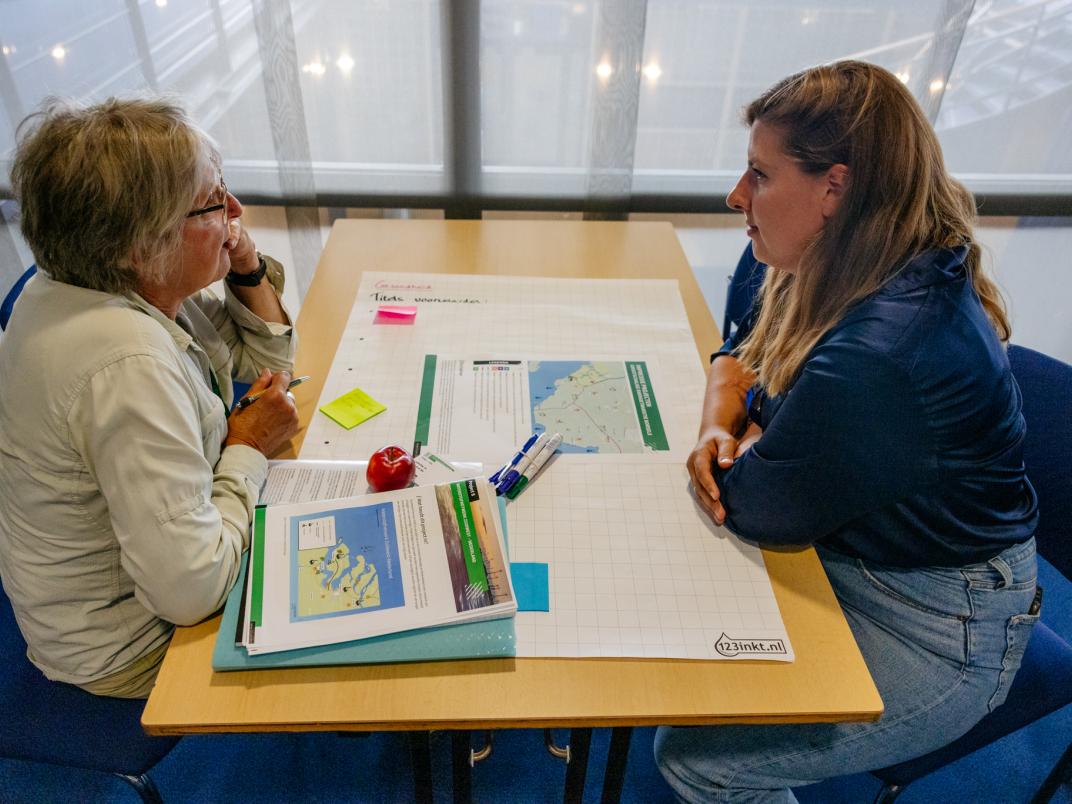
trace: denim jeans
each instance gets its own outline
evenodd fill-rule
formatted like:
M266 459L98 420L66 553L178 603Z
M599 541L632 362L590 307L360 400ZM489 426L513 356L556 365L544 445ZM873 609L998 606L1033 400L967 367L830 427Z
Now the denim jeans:
M904 569L877 565L817 547L819 555L885 705L885 712L877 722L695 727L660 727L655 737L655 758L660 771L681 799L688 802L796 802L791 787L888 766L928 753L958 738L1005 699L1038 615L1028 614L1036 586L1035 544L1033 539L1008 549L987 562L965 567Z

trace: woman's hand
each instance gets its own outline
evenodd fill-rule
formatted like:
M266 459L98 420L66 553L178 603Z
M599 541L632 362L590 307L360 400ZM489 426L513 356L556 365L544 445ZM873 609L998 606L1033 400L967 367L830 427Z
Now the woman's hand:
M228 420L228 432L223 445L243 444L259 451L267 457L271 456L298 431L298 415L293 399L286 390L292 376L286 370L274 373L265 368L261 375L250 387L249 394L264 392L256 401L241 410L234 408Z
M720 492L714 478L712 468L715 463L722 469L730 467L739 453L740 440L736 434L745 431L747 420L746 400L748 392L755 380L755 374L744 367L731 355L720 355L713 362L709 370L698 441L686 463L697 500L719 526L725 521L726 511L720 500Z
M723 428L713 426L702 432L696 446L686 461L695 494L701 506L710 513L716 524L722 525L727 514L720 500L720 492L713 476L712 466L716 461L721 468L729 468L739 451L739 441L733 434Z
M242 225L240 218L233 218L228 223L228 232L227 247L230 252L231 270L237 274L245 274L252 273L259 268L259 259L254 242Z
M256 286L248 287L235 284L228 284L228 289L247 309L266 322L287 324L291 323L271 282L265 277ZM252 239L241 223L240 218L234 217L228 223L228 237L226 245L230 252L230 268L233 273L241 275L253 274L258 270L261 258Z

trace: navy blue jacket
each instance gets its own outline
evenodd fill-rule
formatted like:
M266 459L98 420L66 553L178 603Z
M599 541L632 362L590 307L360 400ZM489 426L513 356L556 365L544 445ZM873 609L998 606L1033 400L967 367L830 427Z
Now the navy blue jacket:
M1037 500L1023 470L1022 447L1025 429L1019 392L1006 355L962 267L966 249L923 253L875 294L855 306L815 345L792 388L779 397L759 397L751 412L763 428L763 437L728 469L714 468L731 531L763 545L805 545L817 542L847 555L901 567L965 565L985 560L1034 534ZM749 334L752 321L749 317L715 357L729 352Z

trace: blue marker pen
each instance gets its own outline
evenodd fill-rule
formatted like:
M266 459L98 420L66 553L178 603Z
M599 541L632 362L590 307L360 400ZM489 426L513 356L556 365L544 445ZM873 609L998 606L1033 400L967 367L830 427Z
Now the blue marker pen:
M512 459L489 478L489 482L494 485L512 468L514 468L536 441L538 438L538 434L533 434L524 444Z
M544 446L539 453L534 455L532 460L515 483L513 483L506 496L512 500L526 488L543 468L564 440L561 434L556 433Z
M522 460L501 477L496 487L496 492L499 496L506 494L530 464L534 457L539 453L550 437L546 431L541 434L527 451Z

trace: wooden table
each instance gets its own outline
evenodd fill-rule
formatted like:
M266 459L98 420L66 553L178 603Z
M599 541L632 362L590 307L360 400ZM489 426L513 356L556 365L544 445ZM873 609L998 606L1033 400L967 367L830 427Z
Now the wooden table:
M436 730L464 730L544 727L573 728L574 757L567 774L567 790L583 786L587 744L593 727L615 727L616 756L604 788L613 798L619 790L630 727L660 724L772 723L875 720L883 710L882 702L813 549L793 552L764 551L771 582L797 657L793 663L612 659L500 659L213 673L210 658L220 618L176 631L141 722L149 733L173 735L214 732ZM301 422L310 421L364 270L605 278L677 278L697 345L697 359L703 367L721 338L670 224L650 222L341 220L336 223L296 323L301 337L295 371L314 377L300 399ZM280 457L296 457L301 444L302 431Z

